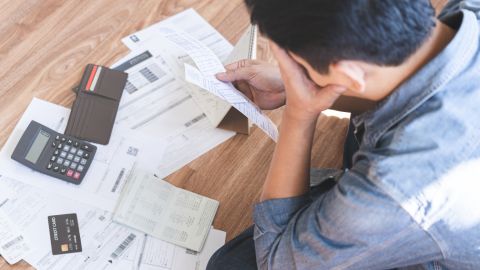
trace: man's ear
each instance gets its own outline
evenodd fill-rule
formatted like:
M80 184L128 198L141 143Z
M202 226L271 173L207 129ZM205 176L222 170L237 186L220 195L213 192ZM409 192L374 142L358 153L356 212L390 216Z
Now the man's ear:
M338 62L337 62L330 65L330 72L334 73L338 76L342 77L342 80L347 88L352 91L360 94L365 92L366 86L366 75L365 71L359 63L354 61L343 60Z

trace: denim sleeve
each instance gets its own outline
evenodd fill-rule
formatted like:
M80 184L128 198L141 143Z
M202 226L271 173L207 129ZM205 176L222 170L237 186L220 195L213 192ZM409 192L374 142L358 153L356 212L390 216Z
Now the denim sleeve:
M480 0L450 0L446 5L439 15L440 19L450 15L457 12L461 9L465 9L478 13L480 12Z
M398 204L362 175L353 171L345 173L334 188L313 201L307 196L266 201L256 205L254 213L255 231L254 236L258 269L378 269L385 269L422 263L443 258L441 252L434 240L421 228L410 217Z

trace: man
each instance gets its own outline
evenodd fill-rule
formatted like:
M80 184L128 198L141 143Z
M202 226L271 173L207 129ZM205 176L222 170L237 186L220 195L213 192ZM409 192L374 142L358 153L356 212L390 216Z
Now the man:
M223 247L212 257L208 269L290 269L480 269L480 259L480 105L480 40L478 15L480 0L451 1L437 21L434 16L434 10L428 0L246 0L253 21L271 41L271 48L279 64L279 69L266 63L244 61L227 67L227 73L217 75L219 79L235 83L263 109L273 109L285 105L279 138L260 200L254 211L254 226ZM315 180L336 179L333 185L324 183L310 189L310 154L317 118L322 111L331 107L343 95L376 102L375 107L351 119L355 132L352 141L359 141L354 156L349 156L350 168L339 173L315 171Z

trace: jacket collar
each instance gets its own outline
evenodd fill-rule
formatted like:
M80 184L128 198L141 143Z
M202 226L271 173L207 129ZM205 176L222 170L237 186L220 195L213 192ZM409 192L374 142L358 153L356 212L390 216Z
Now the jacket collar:
M463 20L454 38L443 51L395 90L392 94L378 104L375 109L371 110L353 118L353 124L357 128L364 124L365 135L362 143L369 148L374 147L385 132L403 119L437 93L443 90L444 86L463 70L468 65L469 61L475 54L478 48L479 26L475 14L469 11L463 10L457 16L463 16Z

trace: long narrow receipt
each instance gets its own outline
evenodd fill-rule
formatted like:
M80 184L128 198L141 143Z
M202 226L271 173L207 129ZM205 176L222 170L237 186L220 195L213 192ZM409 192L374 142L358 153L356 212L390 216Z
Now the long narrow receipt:
M200 71L185 63L185 72L186 80L208 91L230 103L234 107L247 117L275 141L278 141L278 131L275 125L255 104L233 87L232 83L225 83L220 81L215 78L215 74L226 71L222 63L218 58L211 50L189 34L176 29L163 27L158 30L165 38L186 52L193 60Z
M276 142L278 139L278 131L276 126L256 105L241 94L230 84L219 81L213 77L206 77L197 69L185 63L185 77L187 81L196 85L228 101L239 111L247 117ZM232 95L238 95L238 99L242 99L242 102L230 102L227 96L231 96Z
M114 215L114 221L119 222L165 241L196 251L201 251L210 229L214 217L219 205L218 201L178 188L171 184L161 179L154 177L154 175L142 170L136 170L131 173L123 190L121 198Z

